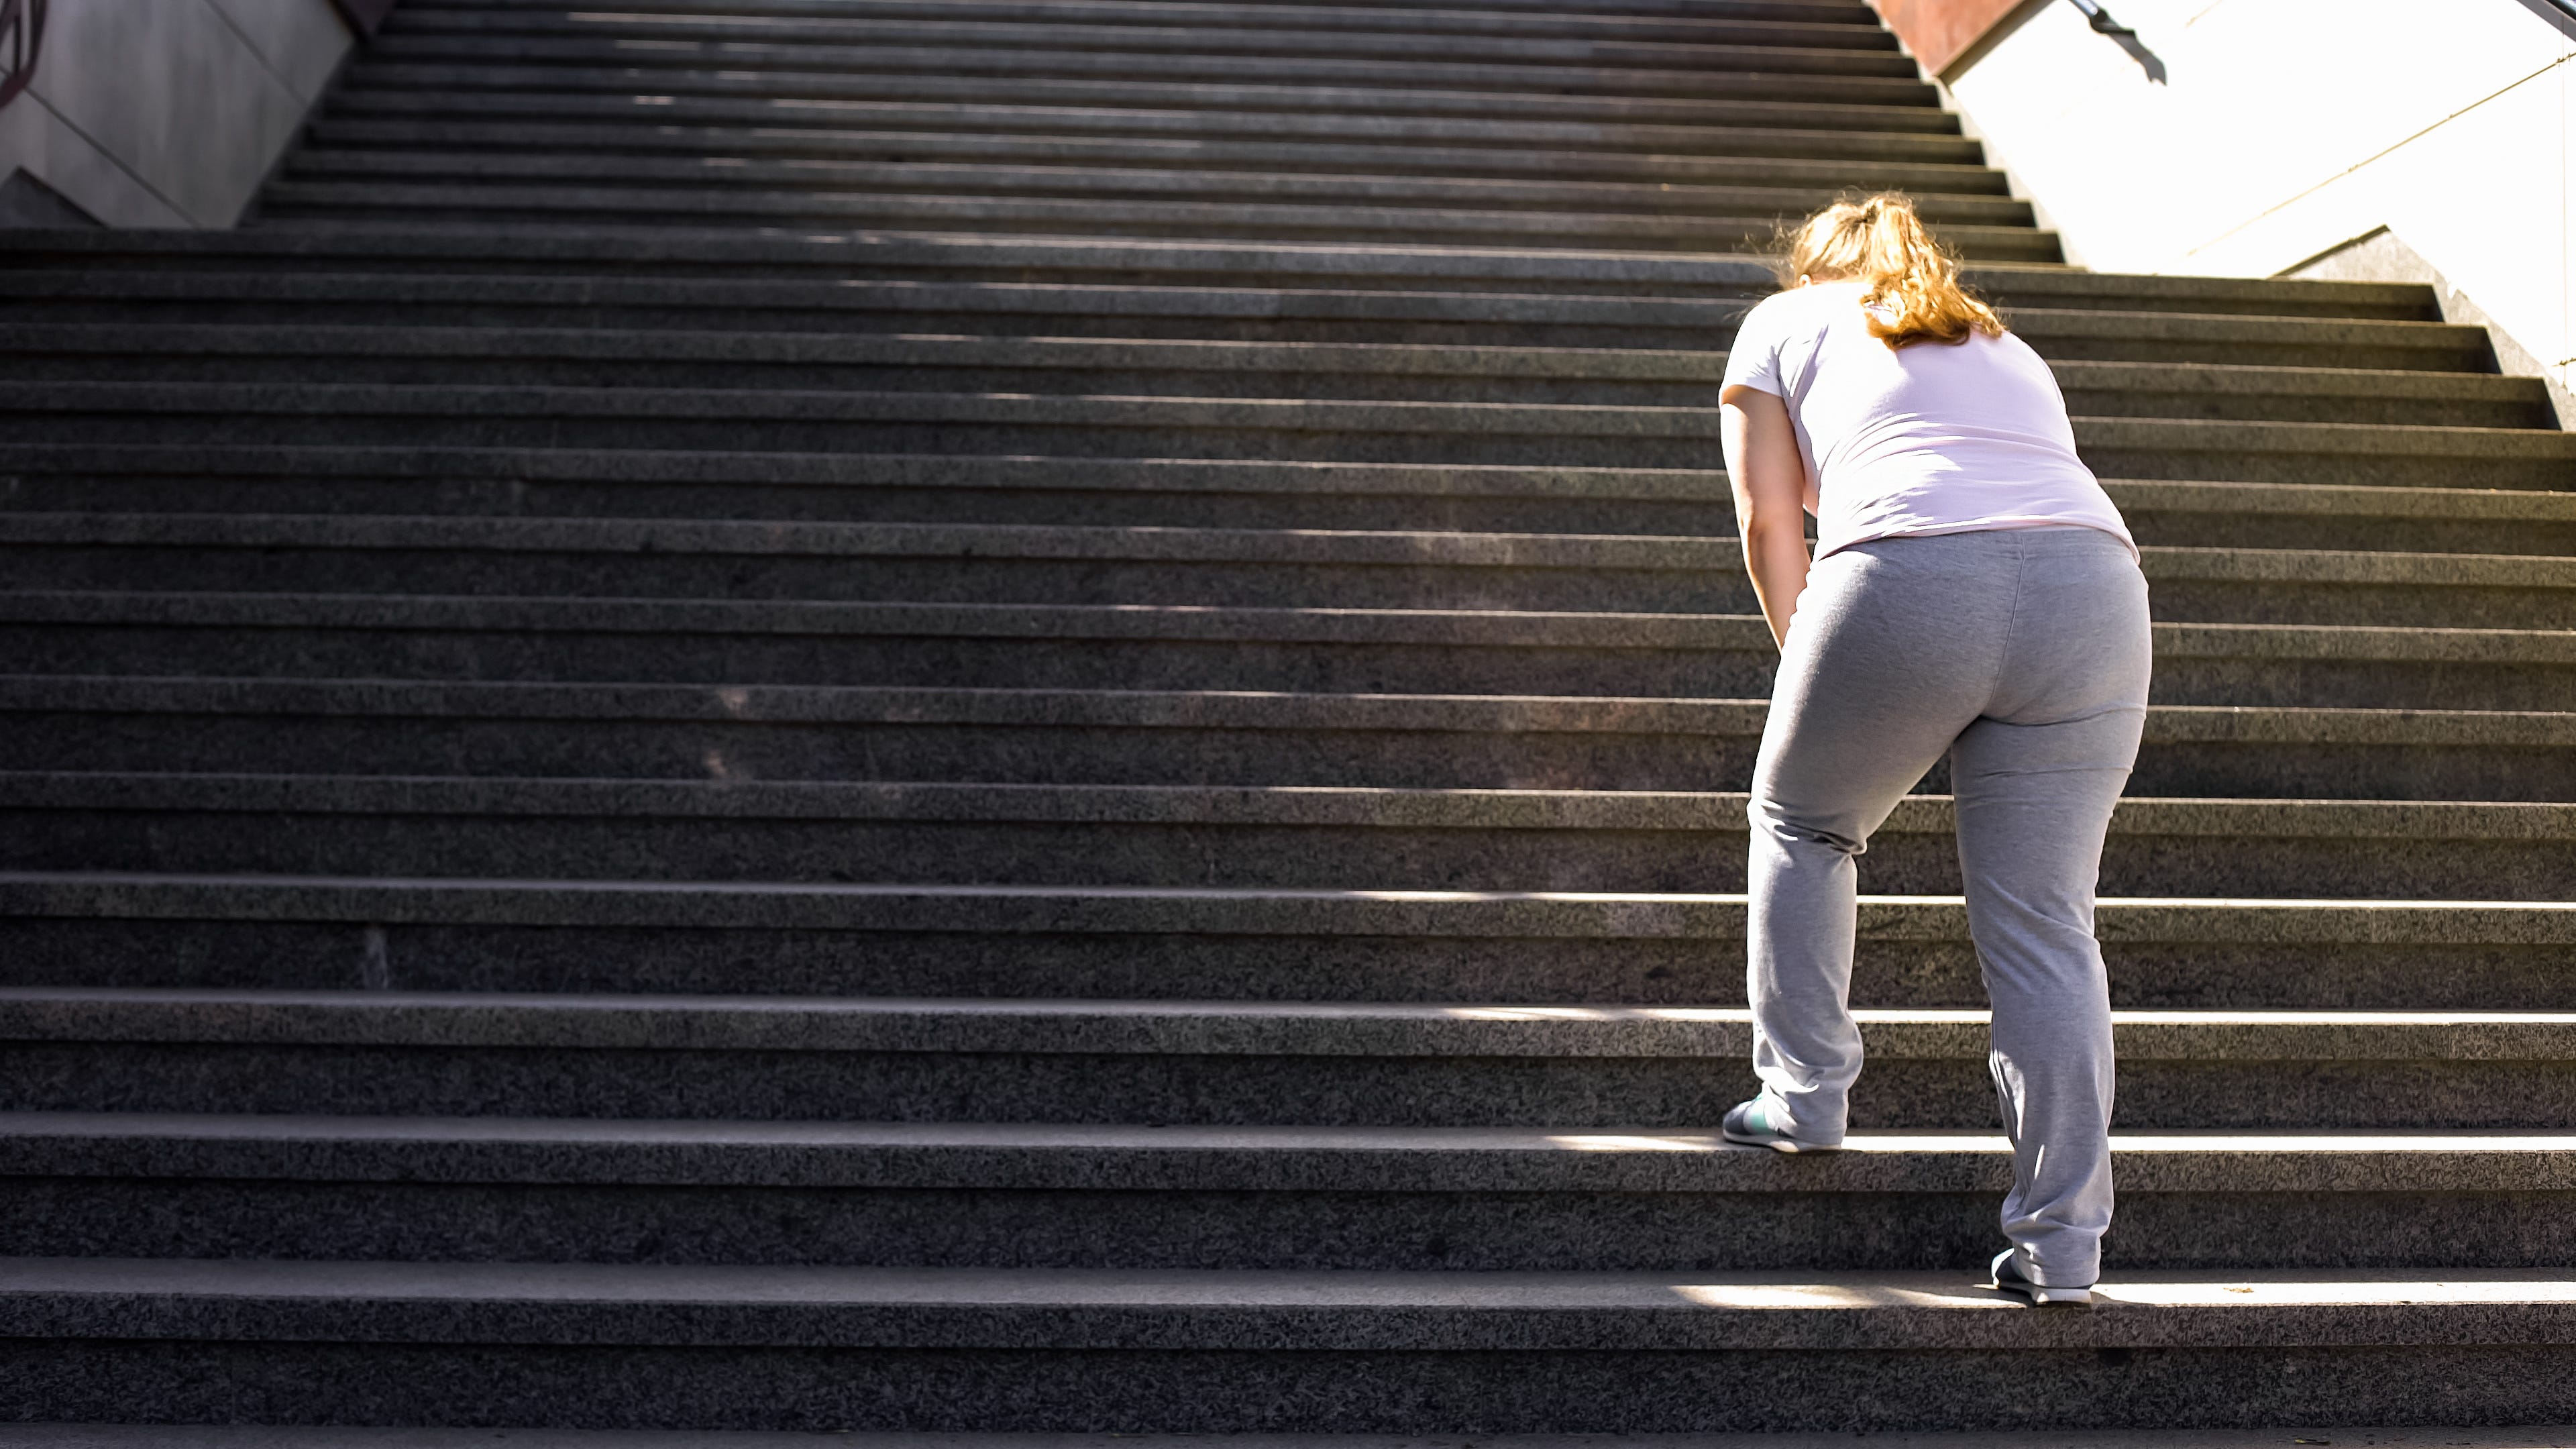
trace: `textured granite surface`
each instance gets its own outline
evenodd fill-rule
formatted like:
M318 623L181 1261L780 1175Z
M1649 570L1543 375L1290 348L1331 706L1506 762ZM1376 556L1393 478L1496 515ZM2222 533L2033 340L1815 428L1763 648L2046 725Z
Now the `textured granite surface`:
M649 1430L467 1430L197 1425L56 1425L0 1426L0 1449L272 1449L460 1449L497 1443L524 1449L674 1449L703 1442L713 1449L1017 1449L1440 1449L1441 1441L1347 1435L1223 1439L1076 1435L825 1435ZM2481 1428L2308 1425L2297 1429L2079 1430L1979 1434L1971 1443L1962 1436L1897 1432L1873 1435L1880 1449L2262 1449L2307 1440L2391 1449L2565 1449L2576 1444L2576 1427ZM1759 1436L1705 1435L1638 1440L1591 1435L1485 1437L1495 1449L1847 1449L1847 1437L1786 1433Z
M1743 1001L1741 897L1554 893L1273 891L455 880L212 878L0 874L0 968L23 985L243 987L1030 997L1721 1005ZM2576 912L2552 903L2114 900L2097 912L2119 1006L2167 1009L2576 1010L2576 976L2564 968ZM1866 1007L1982 1007L1985 998L1957 899L1863 898L1855 1000Z
M1463 1271L1970 1271L1998 1252L2000 1193L1703 1192L1063 1189L323 1180L310 1178L12 1177L0 1199L0 1240L17 1252L62 1256L933 1267ZM2576 1252L2576 1219L2567 1192L2136 1192L2123 1189L2105 1259L2114 1274L2202 1267L2260 1274L2296 1269L2435 1271L2562 1267Z
M730 270L788 263L840 273L857 265L891 268L960 262L1009 267L1288 271L1500 279L1642 280L1664 288L1719 288L1748 298L1766 294L1775 285L1768 270L1752 258L1572 250L1536 253L1347 241L1326 246L1254 241L1103 237L699 234L642 236L621 229L575 227L500 237L468 230L367 229L319 234L269 230L191 234L50 233L6 240L7 249L68 255L490 259L523 264L612 261L624 267L716 263ZM2097 297L2194 303L2176 310L2203 314L2245 310L2292 316L2302 306L2327 308L2336 316L2360 316L2377 306L2392 316L2420 320L2425 310L2420 288L2388 283L2104 274L2081 271L1970 268L1977 284L2024 301ZM1520 98L1530 109L1522 124L1535 124L1553 109L1578 107L1586 98L1536 94ZM1916 140L1955 158L1970 154L1952 135L1927 134ZM1875 145L1904 145L1903 132L1872 138ZM1293 111L1288 120L1263 119L1264 127L1296 125ZM1644 122L1656 106L1631 103ZM1891 112L1884 121L1899 127L1909 118Z
M1449 1437L1486 1431L1778 1431L2212 1425L2374 1419L2421 1423L2564 1422L2573 1354L2556 1346L2293 1349L2056 1349L2001 1355L1937 1351L1550 1353L1004 1351L515 1347L505 1354L464 1345L0 1342L0 1370L75 1417L285 1423L336 1420L626 1427L690 1424L712 1428L1240 1431L1386 1431Z
M1712 1134L1548 1129L1106 1126L955 1123L723 1122L0 1113L0 1168L18 1176L307 1177L325 1179L1051 1188L1072 1190L1753 1192L2000 1192L2011 1183L2010 1150L2001 1135L1858 1134L1812 1163L1725 1143ZM2135 1192L2576 1192L2576 1134L2404 1133L2157 1134L2113 1137L2114 1166L2124 1187Z
M0 1037L16 1040L913 1052L1031 1052L1705 1059L1750 1051L1750 1014L1742 1009L1487 1003L1305 1003L726 996L641 996L474 993L149 991L0 986ZM2126 1010L2113 1013L2114 1039L2122 1058L2265 1061L2446 1060L2538 1061L2576 1055L2576 1015L2561 1013L2190 1012ZM1862 1009L1857 1013L1871 1058L1985 1059L1987 1013Z
M1380 1055L1154 1051L1115 1054L1049 1049L965 1052L639 1047L428 1046L13 1041L0 1059L0 1105L21 1110L196 1111L213 1102L238 1112L949 1121L1483 1127L1537 1124L1568 1130L1703 1132L1756 1087L1743 1052L1708 1057ZM2114 1125L2134 1129L2551 1131L2576 1119L2576 1062L2564 1056L2538 1060L2124 1059ZM1865 1129L1992 1130L2000 1119L1983 1054L1935 1058L1875 1057L1853 1094L1852 1124Z
M97 774L0 774L0 804L28 822L0 854L15 869L191 870L560 876L1114 883L1194 878L1212 885L1327 887L1368 880L1386 887L1665 891L1700 889L1741 873L1743 796L1725 793L716 782ZM2106 894L2561 898L2576 891L2576 804L2292 801L2149 798L2125 801L2113 819L2100 880ZM1909 797L1873 838L1868 886L1885 892L1955 890L1957 866L1945 797Z
M1004 1348L1465 1350L1612 1349L2269 1348L2470 1344L2566 1345L2576 1338L2576 1286L2549 1271L2265 1276L2177 1273L2101 1285L2095 1313L2042 1313L1952 1274L1723 1277L1694 1282L1657 1274L1302 1274L626 1266L557 1264L219 1262L56 1258L0 1260L0 1330L12 1336L95 1337L146 1308L155 1338L337 1338L385 1342L701 1344Z

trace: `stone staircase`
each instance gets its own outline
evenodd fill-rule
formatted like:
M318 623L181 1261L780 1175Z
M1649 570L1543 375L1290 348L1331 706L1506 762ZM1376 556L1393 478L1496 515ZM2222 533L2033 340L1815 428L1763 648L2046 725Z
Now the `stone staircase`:
M1418 1433L2544 1422L2576 1413L2576 442L2422 288L2076 272L1858 2L1473 0L1473 9L1228 0L409 0L236 234L0 233L0 1385L0 1418L61 1423ZM2123 1072L2104 1308L2021 1311L1975 1286L2007 1175L1939 773L1865 859L1857 1151L1796 1159L1715 1144L1716 1117L1744 1093L1742 801L1773 657L1733 543L1713 397L1733 322L1769 285L1745 246L1848 185L1910 189L2065 383L2082 445L2142 540L2158 618L2155 708L2101 882Z

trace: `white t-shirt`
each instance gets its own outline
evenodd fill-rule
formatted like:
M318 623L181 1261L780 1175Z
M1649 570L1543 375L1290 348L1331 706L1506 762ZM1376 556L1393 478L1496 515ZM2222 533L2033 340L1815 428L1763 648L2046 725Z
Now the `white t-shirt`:
M1860 282L1835 282L1784 291L1759 303L1744 321L1729 356L1723 379L1784 398L1818 499L1817 559L1858 542L1887 537L2069 525L2096 527L2137 548L2115 506L2078 455L2062 395L2045 362L2019 337L1975 335L1955 347L1932 339L1894 350L1868 332Z

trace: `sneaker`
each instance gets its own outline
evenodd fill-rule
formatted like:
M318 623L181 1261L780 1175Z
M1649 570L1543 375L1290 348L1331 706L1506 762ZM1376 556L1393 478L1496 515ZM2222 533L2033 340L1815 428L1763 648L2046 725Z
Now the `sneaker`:
M1722 1121L1721 1134L1726 1141L1740 1144L1762 1146L1784 1153L1834 1151L1840 1144L1802 1141L1776 1126L1775 1109L1758 1097L1729 1109Z
M2092 1289L2090 1285L2082 1287L2052 1287L2031 1282L2018 1268L2016 1250L2008 1249L1993 1259L1988 1287L2026 1298L2035 1306L2092 1307Z

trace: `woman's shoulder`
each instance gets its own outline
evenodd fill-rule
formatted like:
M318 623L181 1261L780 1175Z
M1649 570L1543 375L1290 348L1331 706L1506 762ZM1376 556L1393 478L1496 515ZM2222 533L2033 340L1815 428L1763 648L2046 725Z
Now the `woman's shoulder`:
M1760 300L1746 314L1740 327L1745 335L1786 335L1802 330L1821 330L1846 313L1857 314L1862 287L1857 283L1834 282L1785 289Z

